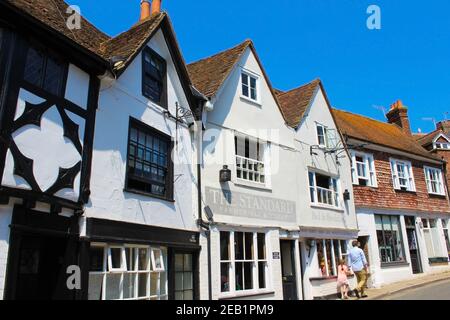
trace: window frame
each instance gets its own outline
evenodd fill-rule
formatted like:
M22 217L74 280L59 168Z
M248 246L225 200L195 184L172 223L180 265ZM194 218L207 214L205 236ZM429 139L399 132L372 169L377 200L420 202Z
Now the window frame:
M377 188L378 186L376 169L374 155L370 153L356 151L352 150L350 153L351 155L352 173L352 177L353 185L364 186L360 184L360 180L364 180L367 181L367 187ZM359 176L358 168L357 164L360 163L356 161L356 157L363 157L363 163L365 166L367 177L363 177Z
M425 182L427 186L428 193L434 195L446 196L446 191L443 174L442 170L438 168L428 166L424 166ZM433 192L431 183L432 183L435 182L437 187L439 187L440 191L441 192ZM431 178L431 172L435 172L437 175L437 179L439 180L433 181Z
M32 87L36 88L56 97L65 99L69 69L69 62L65 59L63 55L57 52L51 48L40 43L33 39L27 39L27 43L24 64L21 78L23 82ZM43 58L42 67L45 70L41 80L42 83L39 85L32 83L25 79L25 75L26 71L29 49L33 49L43 54ZM51 92L44 88L43 82L45 79L45 73L49 58L61 64L62 68L62 77L60 80L60 85L58 93Z
M256 187L269 188L271 187L270 165L271 163L271 143L258 138L253 137L243 134L239 133L235 133L234 136L234 168L235 166L234 175L235 178L238 183ZM250 144L257 144L256 150L260 152L263 158L262 160L254 159L249 157L238 155L238 148L237 143L241 138L244 142L248 139L250 149ZM262 164L264 168L263 167L263 171L257 171L249 169L250 168L244 169L243 166L243 161L247 161L247 167L249 162L254 162L253 166L256 164ZM258 174L260 178L260 182L255 180L256 175L254 174ZM253 174L253 180L249 180L249 173ZM244 172L248 173L247 174L247 178L242 177ZM261 178L262 174L264 177L264 182L261 182ZM238 171L241 171L241 176L239 177ZM238 162L240 163L241 167L238 166Z
M248 70L244 68L242 68L240 74L240 89L241 93L240 94L241 98L242 98L251 102L259 105L261 104L260 85L260 81L261 77L255 73ZM255 81L255 87L256 99L251 98L251 92L252 88L251 85L251 81L252 77ZM244 84L243 79L243 75L246 75L248 78L248 83ZM248 95L247 97L244 93L244 85L247 86L248 88Z
M129 123L127 145L126 173L125 178L125 187L124 191L160 199L171 202L175 202L174 197L174 165L173 161L174 151L174 143L171 136L154 128L139 120L132 117L129 117ZM131 140L131 131L133 128L139 131L144 131L144 133L166 140L168 147L166 158L167 158L167 172L165 184L166 192L165 196L163 196L149 192L129 187L129 179L133 176L130 172L130 168L129 164L131 147L130 138Z
M325 278L334 277L338 277L338 264L340 259L348 260L346 258L348 254L348 245L347 240L337 239L317 239L316 242L317 255L317 259L319 267L319 272L321 273L320 277ZM319 250L318 243L322 243L322 257L324 258L325 268L326 274L324 275L320 267L321 263L319 259ZM327 245L328 240L331 246L330 245L331 258L328 260ZM343 243L345 243L345 254L342 247ZM331 261L332 265L330 267L328 261ZM336 249L335 244L338 243L338 248ZM340 257L336 257L336 250L339 256ZM330 269L333 272L330 275Z
M152 102L163 108L167 110L168 108L168 97L167 80L168 74L167 69L167 61L159 54L154 50L148 46L142 51L142 61L141 90L142 95L148 99ZM155 59L162 64L163 68L163 77L161 85L161 94L160 101L155 101L149 96L145 92L145 83L146 85L145 79L146 75L145 66L147 63L145 59L147 53L153 59ZM155 79L151 75L147 75L154 79L154 80L159 82L159 79Z
M131 300L135 301L144 300L167 300L169 296L168 288L169 274L167 270L159 271L154 269L152 264L150 251L155 250L160 250L162 263L168 259L168 248L148 245L128 244L91 243L91 247L99 248L103 248L103 266L102 271L88 271L89 282L91 275L101 276L101 292L99 300L106 301L106 294L108 275L120 275L120 286L118 294L120 298L108 300ZM121 270L115 269L109 270L110 256L110 249L121 249L122 263ZM124 298L124 294L126 289L124 281L126 275L134 275L133 296L130 298ZM139 249L147 249L147 270L139 270ZM146 291L146 296L139 296L139 274L144 274L147 276ZM129 268L126 253L127 248L134 251L134 269ZM156 294L152 295L151 291L152 287L151 283L152 279L152 274L157 274ZM166 279L160 278L163 273ZM160 283L164 280L164 284Z
M416 188L414 175L413 168L411 161L392 158L390 158L391 173L394 189L400 191L412 192L416 192ZM398 168L399 164L403 166L408 177L400 178ZM408 186L400 185L400 179L407 180Z
M328 127L319 123L316 122L316 137L318 146L322 148L328 148L329 144L328 137L327 133ZM319 128L322 128L324 143L323 145L320 141L320 139Z
M270 272L271 268L269 258L268 233L264 231L236 230L222 229L224 230L219 230L219 239L218 244L220 277L222 277L222 264L228 264L228 291L222 291L222 280L220 280L220 297L230 297L251 294L257 294L263 292L271 291L272 285L270 279ZM252 279L253 289L236 290L236 264L241 262L244 269L244 263L252 263ZM236 259L235 240L235 236L238 232L243 234L243 259ZM221 251L221 240L222 234L228 234L228 253L229 255L228 260L222 260ZM252 234L252 259L247 259L245 255L245 234ZM264 253L265 259L260 259L259 252L258 235L264 235ZM260 288L261 284L259 282L259 264L264 262L264 280L265 288ZM243 279L243 283L245 287L245 280ZM244 276L244 271L241 272Z
M400 261L391 261L389 262L383 261L381 253L380 244L380 239L378 239L378 234L377 237L378 253L380 260L381 265L404 264L408 263L407 260L405 247L405 243L403 235L403 229L402 222L400 216L392 215L376 214L374 215L375 227L375 232L381 231L383 239L382 238L383 248L387 248L385 231L384 224L384 217L389 218L389 223L392 231L393 227L392 218L396 218L398 222L399 230L398 232L401 245L402 254L404 259ZM376 219L377 215L381 220L381 230L378 230L376 226ZM396 258L396 256L393 257ZM395 255L395 250L394 253Z
M342 201L340 193L341 187L340 182L340 178L335 176L320 173L313 170L308 170L308 175L310 195L310 201L311 205L320 206L335 209L342 209ZM318 201L319 197L318 196L318 187L322 190L331 191L332 193L332 200L333 204L323 203ZM330 178L330 185L336 186L336 190L323 188L317 186L317 174ZM313 191L314 197L314 202L311 198L311 191ZM311 175L313 175L313 179L311 182ZM312 181L313 185L310 185Z

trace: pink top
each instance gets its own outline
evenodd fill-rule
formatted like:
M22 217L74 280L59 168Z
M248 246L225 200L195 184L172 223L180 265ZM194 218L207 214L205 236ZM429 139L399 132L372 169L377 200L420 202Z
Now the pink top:
M347 275L348 269L349 268L345 265L339 265L338 268L338 282L344 283L348 281Z

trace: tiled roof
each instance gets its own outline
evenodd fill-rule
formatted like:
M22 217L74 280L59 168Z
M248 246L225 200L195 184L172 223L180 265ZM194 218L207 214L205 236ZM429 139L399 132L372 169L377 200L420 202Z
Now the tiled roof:
M247 40L237 46L196 62L192 63L187 66L192 81L194 86L207 97L210 98L215 95L245 51L252 43L251 40Z
M425 134L421 136L415 136L417 142L423 146L430 145L439 133L444 133L444 132L438 129L439 130L436 130L427 134Z
M67 28L66 21L69 16L66 12L69 5L62 0L2 0L23 12L28 14L42 23L70 39L79 45L98 55L99 53L99 45L103 42L108 41L110 37L98 29L83 17L81 19L81 28L71 30Z
M14 7L36 19L45 25L53 29L94 54L106 60L116 56L122 58L126 61L130 60L154 31L158 28L160 24L166 15L165 13L156 14L145 20L137 24L127 31L113 38L105 34L83 17L81 17L81 28L71 30L67 28L66 21L69 16L66 12L69 4L62 0L2 0Z
M153 15L149 18L137 24L130 29L107 41L101 44L99 52L106 60L113 57L121 57L128 61L133 57L135 53L139 51L145 43L160 25L162 21L167 15L164 13L159 13Z
M321 83L319 79L317 79L309 83L300 87L277 95L280 105L288 125L294 128L297 128L303 118L317 88Z
M431 154L420 145L413 136L411 136L405 133L396 125L374 120L370 118L340 110L333 109L333 113L338 126L340 130L343 134L356 139L391 148L435 160L440 160L440 159Z

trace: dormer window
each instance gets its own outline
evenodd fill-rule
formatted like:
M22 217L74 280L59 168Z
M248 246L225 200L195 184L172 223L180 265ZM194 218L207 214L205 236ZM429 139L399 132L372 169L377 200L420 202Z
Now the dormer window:
M450 143L441 143L437 142L436 145L436 149L443 149L450 150Z
M65 80L67 73L67 64L61 60L49 54L45 51L34 47L29 47L26 60L23 79L27 82L52 94L58 96L64 96Z
M159 105L164 108L167 108L167 93L166 70L166 61L159 55L154 51L148 47L143 51L142 90L142 94L153 102Z
M257 76L253 75L248 72L242 71L241 75L242 89L242 96L255 102L259 102L258 89L258 82L259 80Z

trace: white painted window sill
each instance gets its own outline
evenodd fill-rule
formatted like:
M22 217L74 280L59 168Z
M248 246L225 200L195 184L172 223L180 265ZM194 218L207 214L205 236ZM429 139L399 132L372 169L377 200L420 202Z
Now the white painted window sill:
M226 294L224 293L220 295L218 299L221 300L234 299L238 298L242 298L256 296L273 294L276 292L272 290L249 290L247 291L243 291Z
M249 181L240 179L237 179L233 181L233 184L236 186L248 187L249 188L258 189L266 191L272 191L272 188L262 184L254 183L253 183Z
M344 209L332 206L325 205L319 204L311 204L311 208L321 209L332 210L337 212L344 213L345 211Z
M252 98L247 97L243 95L241 95L240 98L245 101L260 107L262 107L262 103L260 101L251 99Z

